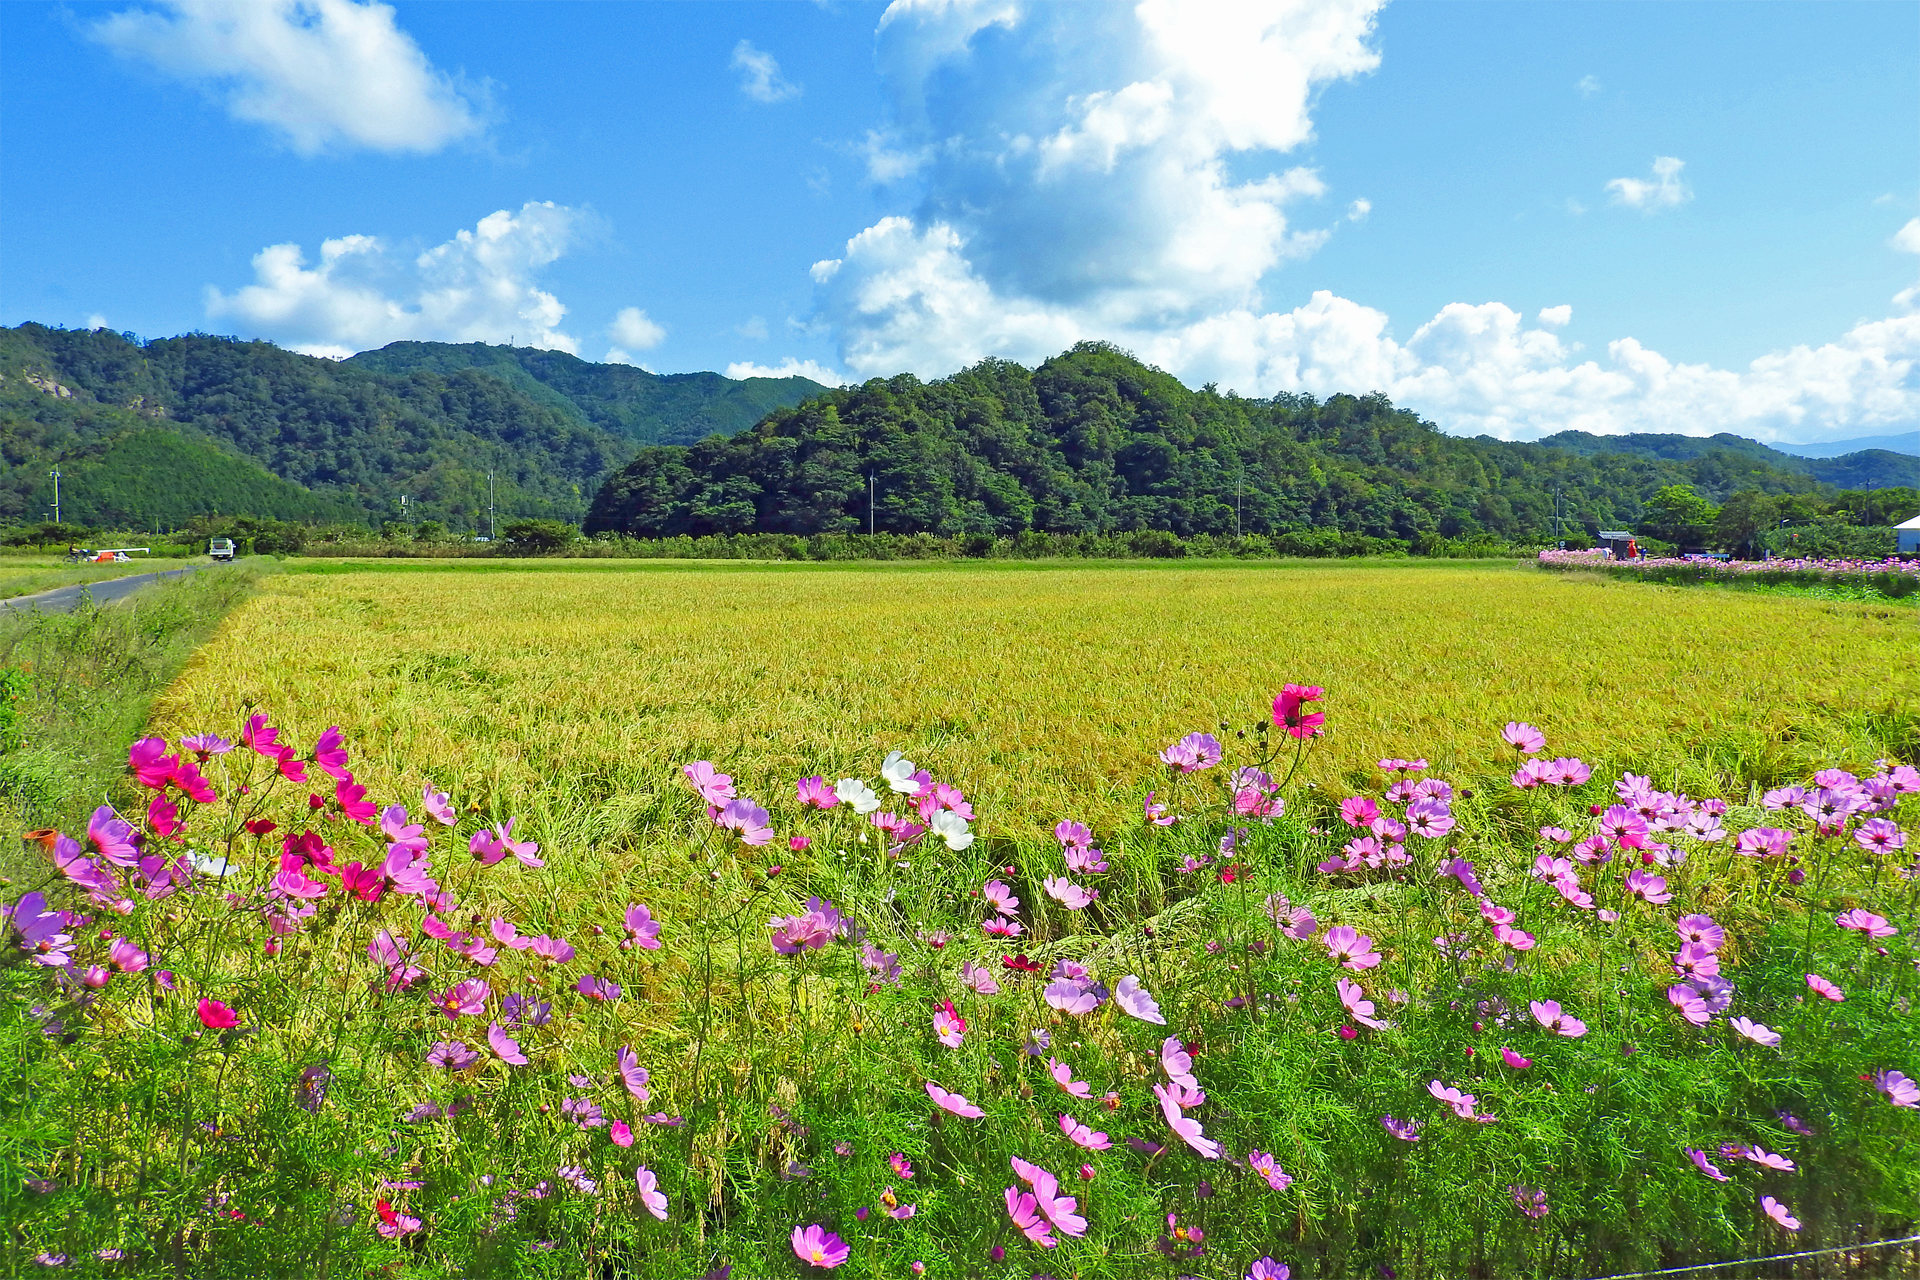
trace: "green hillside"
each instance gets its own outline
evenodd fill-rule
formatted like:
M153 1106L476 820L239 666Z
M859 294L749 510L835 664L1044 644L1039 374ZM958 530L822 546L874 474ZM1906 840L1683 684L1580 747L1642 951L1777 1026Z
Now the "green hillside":
M209 441L159 427L148 427L90 443L61 460L63 518L95 527L136 528L157 522L175 528L197 516L248 513L275 519L319 523L348 522L360 519L361 513L351 502L311 492L273 475L254 462L228 454Z
M690 443L712 434L729 435L753 425L773 410L789 406L827 389L805 377L730 379L712 372L660 375L627 365L590 363L563 352L482 344L399 342L351 357L345 364L372 372L404 374L426 371L447 375L468 369L481 371L517 388L539 402L571 414L578 420L640 444Z
M1811 457L1779 450L1749 439L1725 433L1705 437L1649 433L1603 436L1569 430L1542 438L1538 443L1590 456L1601 453L1625 453L1666 460L1696 462L1728 481L1756 465L1775 471L1798 472L1839 488L1920 486L1920 458L1884 449L1865 449L1835 456Z
M931 384L906 375L824 394L728 439L646 449L600 490L587 527L650 536L758 531L812 533L866 528L869 476L874 478L873 520L877 530L951 535L1163 529L1184 535L1336 530L1378 537L1544 539L1553 536L1556 489L1570 529L1633 525L1646 498L1665 485L1689 484L1716 502L1745 487L1771 494L1814 490L1812 476L1730 450L1677 459L1448 436L1380 395L1254 399L1195 390L1105 344L1084 343L1033 370L993 359Z

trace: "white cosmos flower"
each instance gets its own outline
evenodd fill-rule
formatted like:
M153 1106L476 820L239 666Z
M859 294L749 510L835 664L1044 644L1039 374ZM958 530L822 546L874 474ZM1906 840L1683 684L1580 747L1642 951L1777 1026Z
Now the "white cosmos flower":
M931 831L941 837L951 851L962 851L969 847L975 838L968 828L966 822L955 813L947 810L941 810L934 813L929 822Z
M857 815L865 815L876 811L880 806L880 801L873 789L860 779L842 779L834 785L834 794L839 800L850 805Z
M196 850L190 850L187 858L194 871L198 874L222 878L237 873L240 868L230 864L224 856L215 857Z
M916 765L899 751L891 751L885 759L881 771L883 777L892 790L900 794L915 795L920 791L922 785L912 776L916 771Z

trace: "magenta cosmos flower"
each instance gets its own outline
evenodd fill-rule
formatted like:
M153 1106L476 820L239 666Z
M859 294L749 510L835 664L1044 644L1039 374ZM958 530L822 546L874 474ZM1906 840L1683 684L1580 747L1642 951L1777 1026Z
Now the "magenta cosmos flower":
M1815 993L1835 1002L1843 1002L1846 997L1839 987L1821 975L1809 973L1805 975L1808 987Z
M198 1003L196 1013L203 1026L216 1030L236 1027L239 1021L237 1014L224 1003L203 997Z
M623 921L626 937L621 945L628 948L637 946L643 949L658 950L661 945L658 939L661 926L652 916L649 907L637 904L628 906L624 913Z
M1534 1018L1546 1029L1567 1038L1580 1038L1586 1034L1587 1028L1584 1022L1563 1012L1560 1005L1554 1001L1532 1001L1529 1007Z
M1257 1150L1248 1152L1247 1163L1249 1168L1265 1180L1272 1190L1283 1191L1292 1184L1293 1178L1285 1172L1271 1154Z
M934 1012L932 1022L936 1038L944 1046L957 1049L961 1046L967 1026L965 1019L960 1016L951 1001L947 999Z
M1907 838L1904 832L1890 820L1882 818L1873 818L1863 823L1855 833L1854 840L1859 847L1870 853L1879 854L1897 851L1906 846Z
M1066 1113L1060 1113L1058 1123L1063 1134L1077 1146L1090 1151L1103 1151L1109 1149L1112 1145L1108 1135L1104 1132L1096 1131Z
M828 1269L835 1268L845 1263L850 1255L850 1247L840 1237L817 1224L811 1224L803 1228L797 1226L791 1234L791 1245L794 1253L802 1262Z
M1883 917L1860 908L1855 908L1836 917L1835 922L1842 929L1861 932L1866 937L1880 939L1895 936L1899 931Z
M840 802L832 787L822 776L816 775L798 780L796 785L797 799L800 804L824 810L831 809Z
M730 776L720 773L710 761L700 760L682 767L682 773L704 802L715 807L723 806L735 797L734 783Z
M1325 696L1323 687L1287 684L1273 702L1273 724L1284 729L1289 736L1302 740L1321 734L1325 719L1324 711L1307 711L1306 704L1320 700Z

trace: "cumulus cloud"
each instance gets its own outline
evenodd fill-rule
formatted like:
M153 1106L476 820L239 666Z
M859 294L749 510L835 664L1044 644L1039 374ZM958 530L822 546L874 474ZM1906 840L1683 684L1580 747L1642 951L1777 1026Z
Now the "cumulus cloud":
M1910 220L1899 229L1891 239L1891 246L1898 250L1909 253L1920 254L1920 216Z
M841 374L815 361L788 357L776 366L768 366L746 361L734 362L726 366L724 376L734 379L803 377L826 386L842 386L847 381Z
M666 329L651 319L641 308L629 306L620 310L608 330L609 336L623 347L645 350L656 346L666 338Z
M1835 341L1770 353L1735 371L1671 360L1626 336L1593 355L1561 336L1574 315L1569 303L1541 308L1533 321L1501 301L1450 304L1408 334L1381 311L1321 290L1290 310L1268 310L1262 291L1322 243L1332 227L1298 226L1300 207L1329 193L1317 172L1278 161L1313 136L1311 108L1317 89L1373 70L1371 2L1180 6L1169 0L1089 7L978 0L898 0L882 17L876 43L891 114L867 139L870 176L885 177L911 203L850 236L840 254L813 265L817 321L834 335L841 363L855 378L911 371L933 378L990 355L1036 363L1083 339L1110 340L1195 385L1210 381L1252 396L1382 392L1455 432L1528 439L1560 430L1734 432L1771 440L1857 435L1920 418L1920 313L1859 324ZM1680 159L1656 157L1649 177L1607 184L1617 203L1654 211L1689 199ZM1369 203L1351 199L1340 227L1365 217ZM1920 285L1903 305L1920 309Z
M228 294L210 286L205 300L209 317L238 320L246 331L310 354L340 357L398 340L507 343L579 353L578 341L559 328L568 308L537 284L539 272L567 252L584 220L579 211L549 202L528 202L518 212L496 211L442 244L407 258L377 236L358 234L324 240L317 261L310 266L299 244L270 245L252 258L255 281Z
M1584 97L1592 97L1601 91L1602 85L1598 77L1592 74L1586 74L1576 84L1577 91Z
M745 38L734 47L730 67L740 73L740 89L750 100L770 104L796 97L801 93L801 87L785 79L777 61L772 55L755 47Z
M1653 179L1615 178L1604 185L1614 203L1649 212L1677 206L1693 198L1691 190L1681 178L1684 161L1670 156L1657 156L1651 165Z
M1371 211L1372 206L1371 201L1365 198L1359 198L1349 204L1347 215L1348 220L1352 222L1358 222L1367 218Z
M432 152L483 129L482 112L397 24L390 5L349 0L158 0L153 6L124 10L89 25L88 34L117 53L216 94L234 117L269 127L301 154L357 148L391 152Z

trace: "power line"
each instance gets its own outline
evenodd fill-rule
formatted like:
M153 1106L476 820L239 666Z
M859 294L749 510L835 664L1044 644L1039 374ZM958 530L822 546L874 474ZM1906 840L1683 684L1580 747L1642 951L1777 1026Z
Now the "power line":
M1649 1271L1593 1278L1593 1280L1645 1280L1649 1278L1728 1268L1753 1264L1810 1258L1840 1253L1851 1253L1871 1249L1920 1243L1920 1234L1905 1238L1860 1244L1838 1246L1816 1250L1731 1261L1699 1264Z

